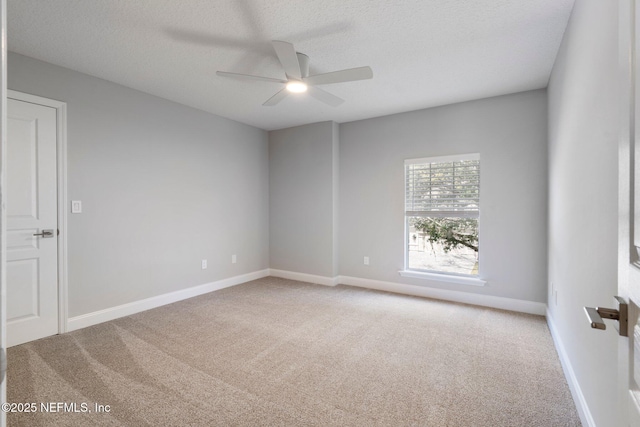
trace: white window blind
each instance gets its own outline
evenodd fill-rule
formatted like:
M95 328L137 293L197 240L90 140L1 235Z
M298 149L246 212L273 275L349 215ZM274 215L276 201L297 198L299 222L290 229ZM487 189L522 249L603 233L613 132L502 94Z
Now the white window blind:
M405 208L406 216L431 217L455 217L478 218L479 212L480 159L478 154L467 154L467 155L405 160L405 181L406 189Z

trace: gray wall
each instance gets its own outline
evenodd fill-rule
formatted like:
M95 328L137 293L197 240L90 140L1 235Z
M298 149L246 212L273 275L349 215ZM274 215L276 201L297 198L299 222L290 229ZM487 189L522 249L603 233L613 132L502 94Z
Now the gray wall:
M340 223L340 275L427 286L540 302L546 302L546 286L547 136L547 102L545 90L538 90L355 122L340 124ZM400 277L397 272L403 268L404 250L404 159L479 152L481 154L480 277L488 281L487 287L475 287ZM370 266L363 265L363 256L370 256Z
M269 132L269 186L270 202L269 223L270 245L270 268L329 277L337 275L337 241L337 205L337 154L338 144L337 125L332 122L323 122Z
M83 200L83 214L69 214L69 315L74 316L246 273L268 268L268 139L267 132L174 103L90 76L11 53L8 59L8 88L68 103L68 200ZM201 270L200 259L208 259L208 269ZM231 264L231 254L238 254L238 264Z
M557 304L551 291L548 304L550 312L595 422L600 426L625 426L618 416L616 385L616 361L617 337L613 327L605 332L590 330L582 310L583 306L609 306L616 292L617 270L617 138L618 134L617 99L617 2L590 0L577 0L553 70L548 89L549 105L549 280L557 291Z

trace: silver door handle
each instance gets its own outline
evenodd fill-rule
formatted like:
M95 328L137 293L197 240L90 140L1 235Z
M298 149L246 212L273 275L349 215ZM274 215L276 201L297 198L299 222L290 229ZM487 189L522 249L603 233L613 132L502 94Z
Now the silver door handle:
M613 309L601 307L584 307L585 312L592 328L602 330L606 330L606 325L604 322L603 318L617 320L619 321L619 332L620 336L628 336L628 306L626 302L623 298L617 296L613 298L618 309Z
M33 236L35 236L45 238L50 238L54 237L54 233L53 229L45 229L40 233L33 234Z
M597 329L606 330L606 325L597 310L597 308L589 307L583 307L589 320L592 328Z

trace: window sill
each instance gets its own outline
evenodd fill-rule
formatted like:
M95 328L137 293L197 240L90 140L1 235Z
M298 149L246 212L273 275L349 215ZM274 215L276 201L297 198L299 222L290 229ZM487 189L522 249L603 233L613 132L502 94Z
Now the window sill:
M443 274L427 272L422 272L407 270L402 270L398 272L401 276L405 277L429 280L452 283L475 286L485 286L487 282L478 278Z

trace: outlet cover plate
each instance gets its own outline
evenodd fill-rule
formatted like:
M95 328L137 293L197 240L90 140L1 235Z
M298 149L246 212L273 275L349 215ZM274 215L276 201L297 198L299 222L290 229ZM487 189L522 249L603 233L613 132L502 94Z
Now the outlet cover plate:
M71 213L82 213L82 202L78 200L75 200L71 201Z

